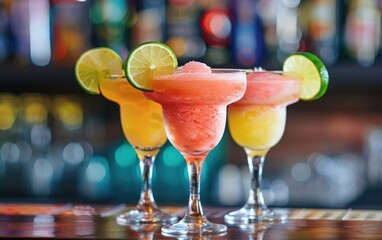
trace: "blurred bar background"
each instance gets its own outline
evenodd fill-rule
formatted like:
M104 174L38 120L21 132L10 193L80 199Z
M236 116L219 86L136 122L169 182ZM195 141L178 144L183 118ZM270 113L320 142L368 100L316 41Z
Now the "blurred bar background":
M318 55L328 66L331 80L328 92L322 99L312 102L299 102L289 107L286 130L281 142L270 151L266 160L263 186L266 200L270 206L339 208L348 207L382 207L382 64L381 17L382 1L378 0L143 0L13 0L0 0L0 201L61 201L120 202L135 204L138 200L141 184L138 161L133 149L124 139L120 126L118 106L100 96L87 95L77 84L74 75L74 63L81 53L92 47L106 46L114 49L125 59L130 49L145 41L164 41L176 52L180 65L190 60L199 60L216 67L236 67L249 68L260 66L266 69L281 69L284 58L294 51L309 51ZM227 131L221 142L209 155L202 173L202 200L204 205L239 206L245 203L249 180L245 155L242 149L234 144ZM161 151L156 161L153 180L154 194L159 204L186 204L188 193L188 179L183 158L168 142Z

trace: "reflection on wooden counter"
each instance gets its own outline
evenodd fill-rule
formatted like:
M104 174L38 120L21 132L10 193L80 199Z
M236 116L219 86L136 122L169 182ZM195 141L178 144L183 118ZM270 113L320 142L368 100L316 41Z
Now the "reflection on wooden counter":
M382 239L382 211L365 210L353 210L349 209L341 210L307 209L277 209L277 211L289 211L290 218L285 222L272 224L268 223L251 224L246 226L229 226L227 234L220 236L207 236L203 237L197 236L189 238L179 238L164 236L160 232L161 225L147 225L121 226L116 223L115 216L120 212L126 210L127 206L123 205L101 205L71 204L0 204L0 238L47 238L76 239L88 238L93 239L299 239ZM215 222L222 223L224 214L233 209L221 208L205 208L206 216ZM179 216L183 215L184 208L176 207L165 207L164 211L175 213Z

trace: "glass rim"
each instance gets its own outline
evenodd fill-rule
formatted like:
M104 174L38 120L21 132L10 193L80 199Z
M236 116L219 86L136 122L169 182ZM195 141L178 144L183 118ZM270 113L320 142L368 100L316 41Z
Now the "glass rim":
M281 70L267 70L260 68L247 69L241 68L211 68L212 73L218 73L216 72L225 73L232 73L243 72L247 74L265 73L282 74L285 72ZM115 72L109 75L109 78L112 79L123 78L127 78L123 69L120 74ZM175 70L178 70L182 68L183 67L179 67Z
M237 68L239 69L231 68L211 68L212 71L219 71L228 72L232 71L233 72L244 72L248 74L257 73L268 73L281 74L285 73L281 70L266 70L259 68L261 69L255 69L257 68L251 69L247 69Z
M119 71L116 70L112 72L109 75L109 79L115 79L122 78L126 78L125 71L122 69Z

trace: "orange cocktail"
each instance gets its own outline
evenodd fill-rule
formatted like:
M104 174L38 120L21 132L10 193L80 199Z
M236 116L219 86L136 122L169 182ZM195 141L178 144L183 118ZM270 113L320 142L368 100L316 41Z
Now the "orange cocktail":
M140 159L144 157L144 155L156 155L160 148L167 140L164 130L161 106L157 103L150 100L145 97L142 92L136 89L129 84L125 78L121 77L117 77L115 80L105 80L100 82L100 89L103 96L110 100L119 104L120 108L120 115L122 128L125 136L129 143L134 146Z
M120 105L120 115L122 128L127 141L134 147L140 161L140 165L143 183L140 199L135 209L120 215L117 218L118 223L122 224L143 223L170 223L176 221L177 217L173 215L169 215L161 211L156 204L152 194L151 185L152 170L155 158L161 147L167 140L164 129L161 106L157 103L150 100L145 97L142 92L132 87L124 77L124 75L118 75L111 79L104 79L100 81L99 85L102 95L108 99Z

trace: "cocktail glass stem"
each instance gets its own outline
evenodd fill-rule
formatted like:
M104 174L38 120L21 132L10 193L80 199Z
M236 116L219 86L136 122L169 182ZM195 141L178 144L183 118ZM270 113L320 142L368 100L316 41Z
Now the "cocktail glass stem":
M142 185L142 190L140 196L140 198L136 207L139 210L146 212L152 212L158 209L153 197L151 185L153 166L155 160L155 156L144 156L140 161L140 167L143 186Z
M261 187L262 176L263 168L265 157L256 155L255 156L247 155L247 157L249 169L251 179L251 183L249 192L249 196L246 204L245 207L249 209L253 209L257 212L260 210L265 210L267 209L262 192Z
M178 220L177 216L165 213L160 210L155 202L152 191L151 184L153 167L155 159L155 156L151 155L144 155L140 159L140 167L143 184L142 189L139 200L137 204L135 209L120 215L117 217L117 221L119 224L126 225L138 224L147 223L172 223Z
M264 163L265 159L265 153L262 155L251 154L252 151L245 149L247 153L247 157L251 181L248 199L245 205L241 209L229 213L224 216L225 222L231 225L241 225L251 223L263 222L284 221L287 219L287 215L283 214L277 213L267 207L266 203L265 203L261 187L263 168Z
M204 216L200 200L200 180L201 172L204 161L204 160L191 161L187 161L187 165L190 184L190 193L189 197L188 210L183 219L179 222L175 224L162 227L162 233L169 235L191 235L214 234L223 234L227 231L227 227L225 225L212 223Z
M188 207L188 211L186 215L186 217L194 219L200 218L204 217L200 201L200 181L201 169L203 165L204 162L200 161L195 161L187 164L189 178L190 190L189 200Z

